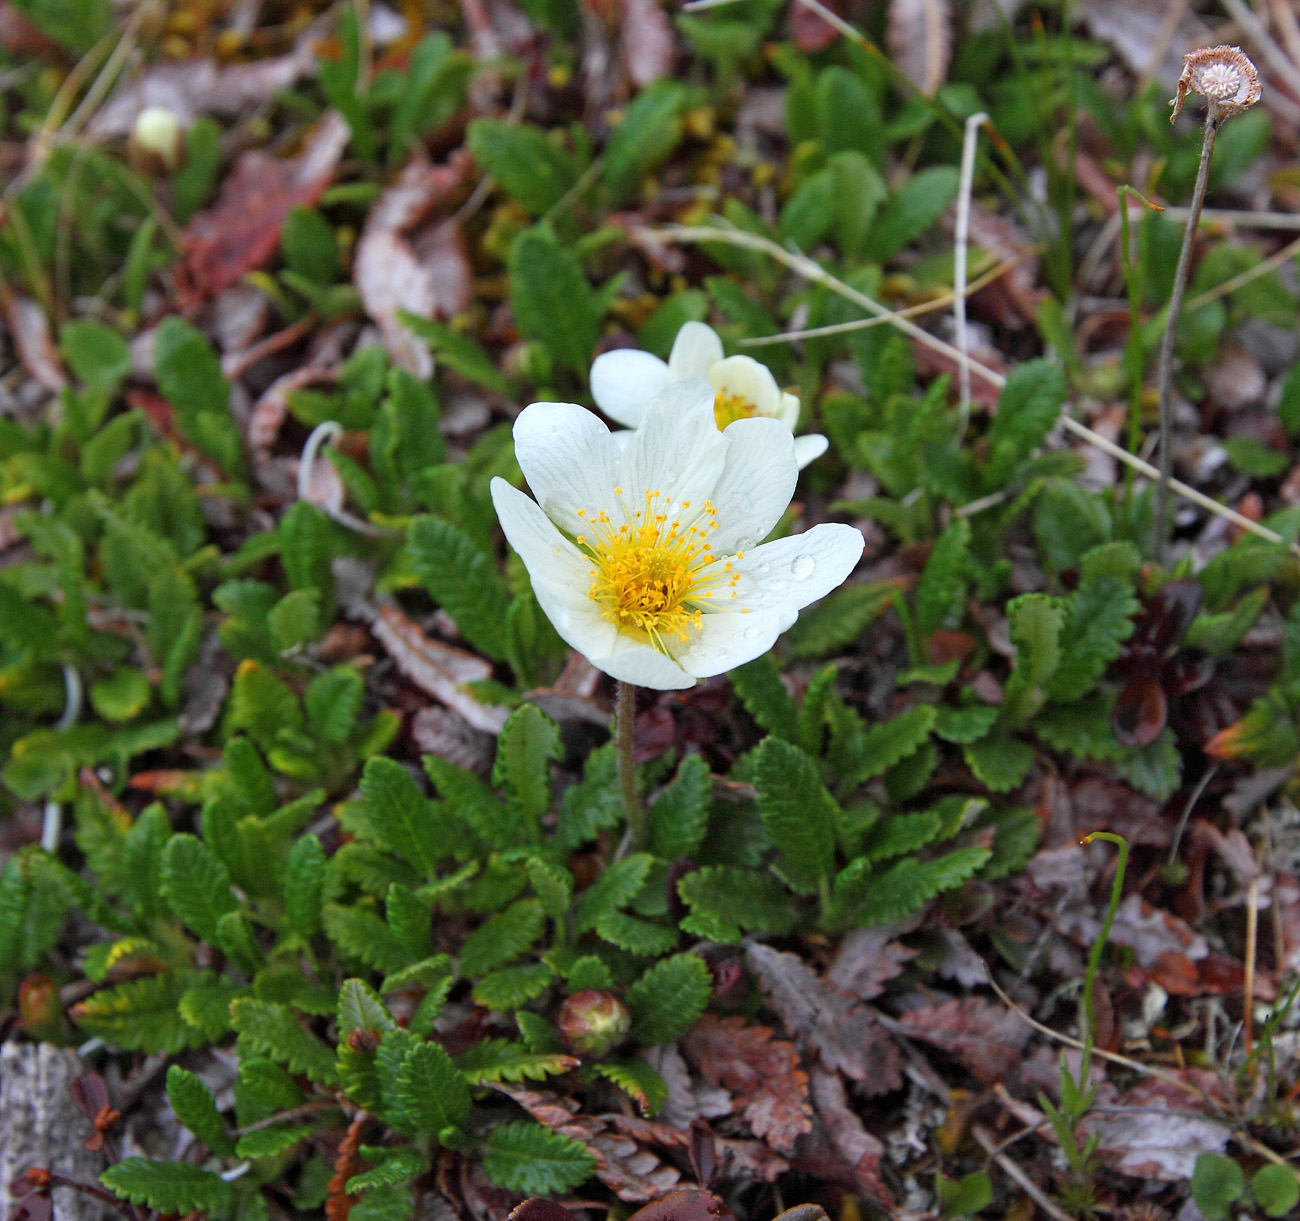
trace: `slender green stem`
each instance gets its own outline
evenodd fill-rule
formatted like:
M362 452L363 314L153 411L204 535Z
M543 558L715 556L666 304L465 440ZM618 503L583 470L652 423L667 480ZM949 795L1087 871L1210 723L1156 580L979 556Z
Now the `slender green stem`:
M1086 845L1094 840L1104 840L1116 844L1119 850L1116 871L1109 904L1101 929L1092 946L1085 976L1082 1005L1084 1055L1079 1078L1081 1085L1086 1082L1096 1035L1096 1018L1093 992L1102 954L1106 945L1121 898L1128 860L1129 845L1123 837L1112 832L1098 831L1087 835L1081 842Z
M1163 563L1168 531L1169 486L1172 473L1172 447L1170 412L1173 348L1194 245L1208 180L1208 175L1216 134L1222 120L1212 107L1205 124L1202 150L1167 315L1158 364L1159 413L1159 477L1152 550L1156 563Z
M1129 304L1129 332L1124 350L1123 363L1130 380L1130 394L1128 432L1128 449L1133 454L1139 453L1143 386L1143 356L1141 326L1141 306L1145 288L1145 265L1142 259L1134 260L1128 204L1130 198L1138 199L1148 210L1159 211L1159 207L1129 185L1123 185L1118 188L1120 199L1121 242L1120 255ZM1135 471L1130 465L1125 470L1125 491L1131 495Z
M633 729L635 717L635 687L631 684L619 681L617 687L616 720L616 747L618 762L618 773L629 825L635 848L646 847L646 821L638 790L633 749Z

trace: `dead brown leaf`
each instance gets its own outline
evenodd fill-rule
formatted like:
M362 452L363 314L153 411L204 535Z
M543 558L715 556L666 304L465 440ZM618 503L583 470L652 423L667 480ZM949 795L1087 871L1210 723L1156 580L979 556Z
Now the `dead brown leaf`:
M835 959L825 978L836 987L864 1001L873 1000L884 992L886 983L902 973L907 962L916 957L917 952L894 939L899 930L891 926L853 930L843 939Z
M223 184L216 203L193 218L184 233L182 256L175 269L181 298L187 304L219 293L237 283L243 275L267 262L277 251L285 218L294 206L314 204L331 181L348 141L348 123L336 112L330 111L319 121L297 159L282 159L254 149L243 154Z
M1014 1012L976 996L905 1011L896 1021L898 1030L905 1035L927 1042L954 1056L983 1084L990 1085L1006 1077L1015 1068L1027 1041L1030 1029Z
M859 1117L849 1107L840 1075L814 1067L810 1080L812 1096L817 1114L835 1151L850 1170L858 1192L874 1199L887 1207L892 1207L891 1195L881 1176L881 1161L885 1151L879 1139L865 1129Z
M639 88L669 74L672 68L674 56L674 40L672 27L665 13L656 0L622 0L622 18L619 24L620 49L629 78Z
M896 64L921 92L932 97L946 78L952 51L951 11L948 0L890 0L886 33L886 42Z
M822 978L797 955L756 943L747 947L747 963L789 1033L804 1040L830 1070L839 1070L871 1094L889 1093L901 1085L901 1058L896 1045L871 1012L853 997Z
M789 11L789 36L803 52L811 54L826 49L840 36L838 31L818 13L796 0L792 0ZM824 7L842 17L843 0L825 0Z
M41 387L56 394L65 386L67 381L55 346L46 313L37 302L20 294L15 293L8 296L7 321L17 354L24 369Z
M683 1040L685 1054L710 1084L723 1086L735 1093L735 1102L752 1130L779 1152L789 1153L799 1135L811 1131L811 1108L808 1101L808 1075L799 1066L799 1056L792 1043L774 1038L771 1028L747 1025L742 1017L721 1018L707 1013Z

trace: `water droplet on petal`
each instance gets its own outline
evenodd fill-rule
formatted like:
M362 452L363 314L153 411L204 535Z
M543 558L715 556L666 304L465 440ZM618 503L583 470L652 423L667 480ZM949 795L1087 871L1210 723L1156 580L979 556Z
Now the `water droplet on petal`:
M770 569L770 563L765 562L759 566L758 571L761 575L767 573Z
M751 536L743 536L737 540L736 547L736 551L747 551L753 548L756 544L756 540Z
M763 634L762 630L757 627L750 627L744 630L744 637L751 640L759 639Z
M791 575L797 580L805 580L812 576L816 568L815 560L807 554L803 554L796 557L792 562L790 568Z

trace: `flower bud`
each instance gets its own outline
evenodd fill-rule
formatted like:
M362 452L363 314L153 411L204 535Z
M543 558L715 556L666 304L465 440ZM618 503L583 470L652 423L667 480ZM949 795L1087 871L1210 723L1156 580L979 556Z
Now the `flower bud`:
M171 110L160 106L151 106L142 110L135 119L128 141L128 156L133 166L143 174L154 176L173 173L180 165L184 151L184 133L180 122Z
M631 1022L629 1011L623 1002L611 993L594 989L586 989L569 996L562 1004L557 1021L559 1032L566 1045L576 1054L594 1057L604 1056L619 1045L627 1036Z

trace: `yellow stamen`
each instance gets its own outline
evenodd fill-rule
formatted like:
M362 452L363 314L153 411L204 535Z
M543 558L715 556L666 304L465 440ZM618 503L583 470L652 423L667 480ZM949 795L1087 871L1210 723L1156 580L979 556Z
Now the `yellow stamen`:
M718 429L724 429L731 423L740 419L754 417L757 413L757 406L740 395L719 391L715 393L714 408L715 419Z
M594 537L577 540L594 563L589 596L601 606L604 619L667 654L671 642L688 643L691 632L702 629L702 612L712 608L713 599L729 591L715 589L715 583L722 584L726 573L717 569L705 531L689 523L683 531L681 522L652 511L652 501L660 495L656 490L646 492L645 510L622 510L626 521L615 527L600 513Z

